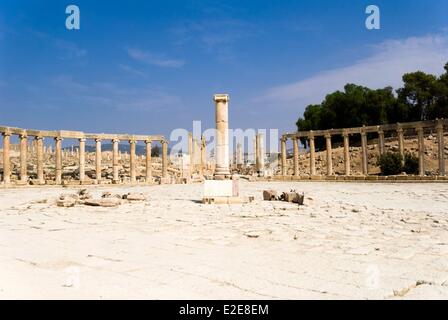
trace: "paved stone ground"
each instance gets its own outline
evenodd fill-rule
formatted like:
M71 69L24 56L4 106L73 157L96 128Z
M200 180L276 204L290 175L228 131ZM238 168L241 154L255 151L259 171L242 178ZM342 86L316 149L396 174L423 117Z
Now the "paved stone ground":
M76 192L76 188L56 188L0 189L0 298L108 299L113 298L178 299L411 299L448 298L448 184L270 183L254 183L242 182L241 189L244 196L256 195L256 202L247 205L213 206L197 203L202 197L202 184L142 187L101 186L89 187L92 193L99 195L106 190L118 193L141 191L150 196L147 202L123 205L118 208L99 208L79 206L72 208L57 208L52 201L61 193ZM306 205L299 208L294 204L262 201L262 189L285 191L293 188L306 193ZM44 199L49 199L48 203L38 203Z

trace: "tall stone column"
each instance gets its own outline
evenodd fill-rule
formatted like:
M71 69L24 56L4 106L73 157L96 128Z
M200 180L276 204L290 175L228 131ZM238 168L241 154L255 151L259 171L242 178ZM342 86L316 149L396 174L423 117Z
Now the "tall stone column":
M20 135L20 177L21 183L27 183L28 178L27 171L27 156L28 144L27 135L28 134L24 133Z
M326 146L327 164L327 174L328 176L332 176L333 174L333 170L332 151L332 146L331 135L328 131L325 135L326 142Z
M37 176L38 184L45 184L44 175L44 150L43 137L41 136L36 136L35 138L36 144L37 164Z
M136 181L136 142L135 140L131 140L129 141L130 145L130 175L131 183L135 183Z
M402 127L398 123L397 132L398 140L398 144L399 152L403 160L403 165L404 163L404 131Z
M243 162L243 152L241 143L238 143L236 149L236 160L237 168L242 168Z
M200 174L203 175L204 175L204 171L206 166L206 141L204 136L202 136L201 139L201 168L200 166L201 171Z
M168 142L164 140L163 142L162 140L162 177L164 178L168 177Z
M57 185L62 184L62 138L60 137L56 137L54 138L55 142L55 182Z
M256 157L257 155L256 167L258 172L260 172L264 170L265 163L264 162L265 155L264 154L264 141L263 136L260 132L260 134L257 134L256 139L257 152Z
M294 176L298 177L300 175L299 170L299 153L298 138L294 137L292 140L293 144L293 158L294 172Z
M385 140L384 131L380 129L378 132L379 140L379 154L382 155L385 153Z
M193 175L194 171L194 163L193 138L192 133L189 133L188 138L188 149L189 161L189 165L190 177Z
M80 184L84 183L85 179L85 144L86 140L85 138L81 138L80 140L79 138L79 174Z
M287 162L287 158L286 151L287 153L286 146L286 138L284 137L282 137L281 142L281 168L282 176L286 176L287 174L287 167L286 169Z
M147 140L145 141L146 145L146 181L147 183L151 183L152 181L152 160L151 156L152 146L152 142L151 140Z
M120 181L119 176L119 160L120 156L119 151L119 140L117 139L113 139L112 142L112 157L113 175L113 179L112 183L115 184L119 184Z
M215 179L224 179L230 175L229 164L229 147L228 124L228 108L229 96L226 94L215 94L214 98L216 110L215 118L216 124L216 147L215 151L216 159Z
M361 132L362 156L362 169L363 175L368 175L368 161L367 142L367 136L365 131L363 129Z
M424 132L423 127L419 126L416 129L418 137L418 146L419 166L419 174L420 176L424 176L425 175L424 156L425 152L424 139Z
M10 154L10 133L6 132L4 133L3 134L3 180L4 184L9 184L11 181L11 175Z
M315 139L312 131L310 131L309 138L310 157L310 176L314 176L316 175L316 171L315 152Z
M439 172L440 177L441 176L445 176L446 175L445 166L444 143L444 124L443 126L444 120L442 119L437 120L436 130L437 130L438 151Z
M344 151L344 160L345 174L346 176L350 176L351 174L350 155L349 139L349 135L348 131L345 130L343 133Z
M96 146L95 160L96 174L96 180L98 184L100 184L102 179L101 175L102 163L102 155L101 144L101 140L100 138L96 138L95 140Z

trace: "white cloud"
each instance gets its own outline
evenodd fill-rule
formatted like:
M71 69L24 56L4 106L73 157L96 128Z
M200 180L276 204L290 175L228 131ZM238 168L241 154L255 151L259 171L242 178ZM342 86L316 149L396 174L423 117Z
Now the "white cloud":
M163 55L153 53L148 51L144 51L136 48L127 48L127 52L130 57L138 61L143 62L147 64L154 65L161 67L169 67L173 68L182 67L185 63L183 60L177 59L168 58Z
M342 89L346 83L353 83L373 88L379 88L391 86L396 89L402 85L402 74L420 70L428 73L439 74L443 73L443 67L448 61L448 37L445 33L440 35L430 35L423 37L415 37L399 40L389 40L372 47L372 55L354 63L353 65L329 70L300 81L271 88L262 96L264 101L287 107L304 107L309 104L320 103L328 93Z
M143 78L147 78L146 74L143 72L128 65L119 64L118 67L122 70L130 74L139 76Z

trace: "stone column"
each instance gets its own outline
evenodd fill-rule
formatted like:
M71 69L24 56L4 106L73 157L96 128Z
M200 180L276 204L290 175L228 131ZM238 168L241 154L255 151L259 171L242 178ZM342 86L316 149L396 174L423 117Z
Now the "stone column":
M162 141L162 177L165 178L168 176L168 142L166 141Z
M79 174L80 184L83 184L85 180L85 144L86 140L85 138L81 138L80 140L79 138Z
M404 133L403 129L399 123L397 126L398 144L399 152L403 159L403 164L404 162Z
M119 160L120 156L119 151L119 140L117 139L113 139L112 142L112 158L113 174L113 178L112 182L113 184L117 184L120 182L119 177Z
M6 132L4 133L3 134L3 180L4 184L9 184L11 181L11 175L10 154L10 133Z
M229 96L226 94L215 94L214 98L216 109L215 119L216 123L216 167L214 177L220 179L224 179L230 175L229 164L229 148L228 125L228 108Z
M152 142L151 140L147 140L145 141L146 145L146 183L151 183L152 181L152 161L151 156L152 146Z
M131 183L135 183L136 181L136 142L135 140L131 140L129 141L130 145L130 177Z
M315 176L316 174L315 154L315 139L312 131L310 131L309 138L310 157L310 176Z
M424 139L424 132L423 127L419 126L416 129L418 137L418 146L419 166L419 175L421 176L425 176L424 156L425 152Z
M102 163L102 155L101 144L101 140L100 138L96 138L95 140L96 146L95 162L96 172L96 180L98 184L100 184L102 179L101 175Z
M44 175L44 150L43 137L41 136L36 136L35 138L36 144L37 164L37 179L39 184L45 184Z
M293 156L294 172L294 176L298 177L299 175L299 153L298 138L295 137L292 139L293 143Z
M332 152L332 146L331 135L328 131L325 135L326 143L326 147L327 165L327 174L328 176L332 176L333 175L333 171Z
M350 176L351 174L350 155L349 144L349 134L347 130L344 130L343 134L344 152L344 160L345 174L346 176Z
M286 164L287 166L286 143L286 138L284 137L282 137L281 142L281 168L282 176L286 176L287 175L287 171Z
M444 120L442 119L437 120L436 130L437 130L438 151L439 170L439 174L440 176L444 176L446 175L445 166L444 143L444 124L443 126Z
M27 171L27 156L28 142L26 133L24 133L20 135L20 177L21 183L27 183L28 178Z
M362 128L361 135L362 153L362 169L363 175L368 175L368 161L367 142L367 137L366 133Z
M193 175L194 171L194 157L193 152L194 154L193 147L193 138L192 133L189 133L188 136L188 149L189 161L189 165L190 177Z
M202 136L201 139L201 168L200 166L201 171L200 174L203 175L204 175L204 171L206 164L206 141L204 136Z
M62 138L60 137L56 137L54 138L55 142L55 182L57 185L62 184Z
M379 154L382 155L385 153L385 140L384 131L380 129L378 132L379 140Z
M241 143L238 143L236 149L236 160L237 168L242 168L243 164L243 152Z
M256 155L256 168L258 172L260 172L264 170L265 163L264 162L264 141L263 136L260 132L260 134L257 134L256 139L257 152Z

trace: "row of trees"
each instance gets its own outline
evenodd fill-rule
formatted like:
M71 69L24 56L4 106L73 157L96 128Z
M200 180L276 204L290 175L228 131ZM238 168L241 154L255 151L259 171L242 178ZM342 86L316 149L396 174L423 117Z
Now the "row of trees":
M448 62L445 66L445 73L438 77L434 75L425 73L420 71L403 75L403 87L395 91L390 87L375 90L353 84L347 84L343 92L337 91L327 95L324 101L320 104L307 106L303 118L299 118L296 124L299 131L320 130L373 125L436 119L437 118L448 118Z

